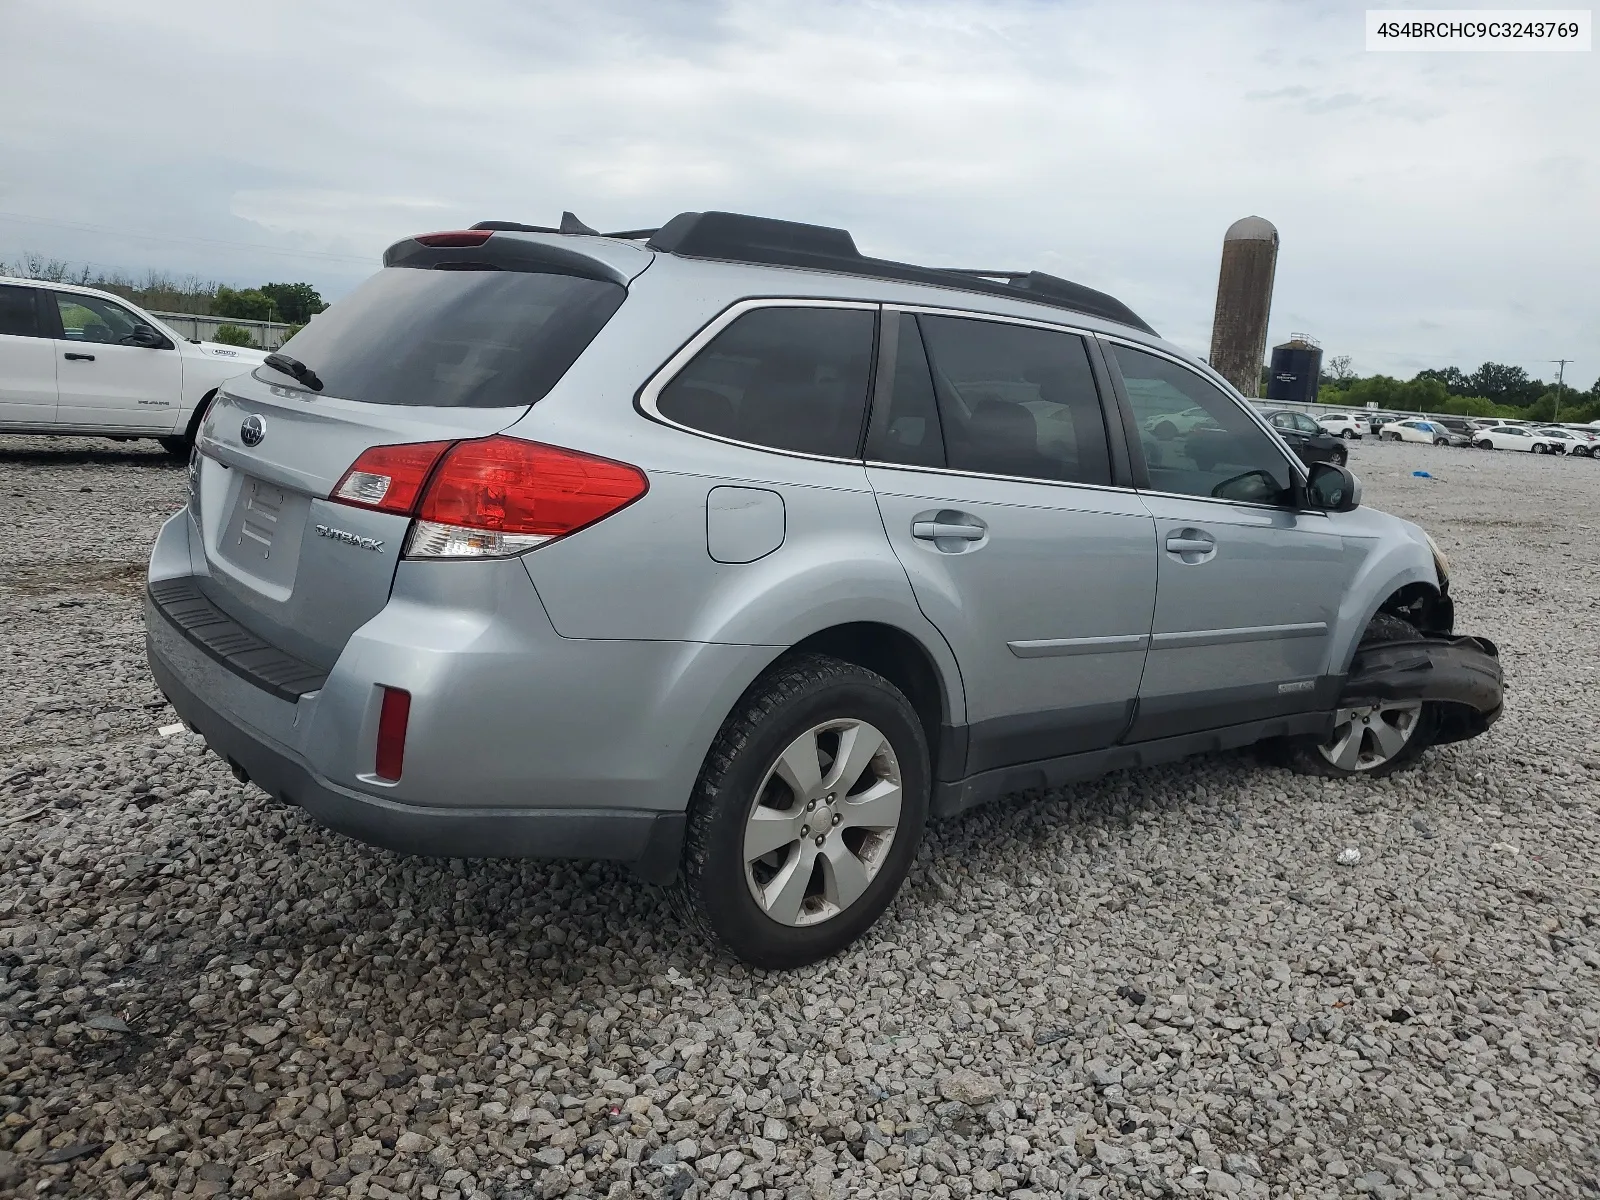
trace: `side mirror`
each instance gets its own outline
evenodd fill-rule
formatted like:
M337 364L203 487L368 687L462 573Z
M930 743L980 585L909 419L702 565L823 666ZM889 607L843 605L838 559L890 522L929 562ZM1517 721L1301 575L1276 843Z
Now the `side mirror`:
M1331 512L1349 512L1360 506L1361 486L1355 476L1345 467L1322 461L1311 466L1306 486L1308 505L1313 508Z
M152 327L146 324L140 323L135 325L133 331L123 339L124 343L132 346L148 348L163 348L166 344L166 338Z

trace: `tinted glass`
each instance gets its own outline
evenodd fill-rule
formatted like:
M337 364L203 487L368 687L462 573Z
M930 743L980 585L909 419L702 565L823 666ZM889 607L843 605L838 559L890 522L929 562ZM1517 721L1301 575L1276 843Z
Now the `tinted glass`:
M393 405L490 408L528 405L541 399L561 378L622 303L627 291L619 284L556 274L484 270L434 270L388 267L317 316L280 349L305 364L323 381L322 395ZM257 375L269 381L293 381L270 368L258 368Z
M1270 503L1290 503L1293 475L1287 461L1268 435L1231 398L1196 373L1164 358L1112 343L1136 422L1153 489L1170 493Z
M1086 348L1081 337L1047 330L963 318L920 316L918 320L931 369L949 467L986 473L1095 484L1110 484L1110 468L1106 432Z
M701 431L767 447L837 457L856 457L861 433L872 356L875 318L871 310L773 307L746 312L715 337L659 394L656 407L663 417Z
M68 340L92 342L100 344L119 344L133 333L136 325L141 323L127 309L96 297L63 293L54 293L60 313L64 337Z
M879 378L879 395L874 402L873 426L869 440L868 456L877 461L910 465L940 467L945 465L945 451L931 374L915 316L905 314L891 317L885 327Z
M45 337L35 300L35 289L10 286L0 286L0 335L31 337Z

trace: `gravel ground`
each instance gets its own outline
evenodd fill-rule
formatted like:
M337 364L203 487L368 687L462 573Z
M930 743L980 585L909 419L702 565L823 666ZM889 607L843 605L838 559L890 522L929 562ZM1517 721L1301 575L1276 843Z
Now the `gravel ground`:
M180 497L183 474L146 443L0 441L7 524L0 562L0 1192L86 1196L758 1197L1137 1196L1595 1196L1600 1181L1600 731L1596 710L1600 463L1362 442L1352 456L1370 503L1424 522L1453 556L1461 627L1500 642L1511 686L1507 715L1486 738L1429 754L1415 772L1373 783L1299 778L1237 753L1116 777L1047 797L1013 797L933 830L903 896L866 942L834 962L770 977L716 959L679 932L658 891L609 866L405 861L334 836L235 780L187 734L157 735L172 719L145 671L137 595L145 547Z

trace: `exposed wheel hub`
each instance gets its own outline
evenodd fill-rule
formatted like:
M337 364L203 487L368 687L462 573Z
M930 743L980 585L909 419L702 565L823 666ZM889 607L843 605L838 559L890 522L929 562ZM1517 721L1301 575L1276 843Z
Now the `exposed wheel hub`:
M1333 737L1317 749L1330 764L1345 770L1370 771L1384 765L1401 753L1409 744L1419 725L1422 707L1422 701L1386 701L1367 705L1342 708L1336 712Z

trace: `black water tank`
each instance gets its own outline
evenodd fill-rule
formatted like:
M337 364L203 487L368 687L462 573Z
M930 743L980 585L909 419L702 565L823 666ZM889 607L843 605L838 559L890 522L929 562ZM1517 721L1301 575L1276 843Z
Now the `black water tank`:
M1322 353L1318 344L1312 338L1296 334L1288 342L1273 348L1266 396L1272 401L1308 403L1315 402L1318 392Z

